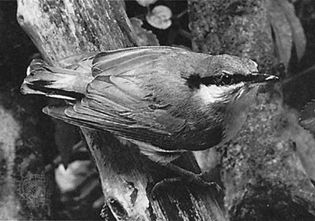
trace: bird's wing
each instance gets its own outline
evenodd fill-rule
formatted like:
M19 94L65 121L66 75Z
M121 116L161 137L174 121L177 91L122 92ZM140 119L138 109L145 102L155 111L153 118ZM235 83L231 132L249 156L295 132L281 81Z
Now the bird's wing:
M87 87L86 97L79 102L65 110L66 116L91 126L113 132L115 134L128 139L146 142L168 149L173 149L175 148L170 140L178 133L187 127L187 119L174 111L178 108L178 101L185 98L184 94L189 94L189 88L185 84L185 79L182 79L177 67L183 70L190 68L189 51L181 49L169 47L141 47L101 53L96 56L93 62L92 73L95 78Z
M184 49L165 46L146 46L142 47L133 47L120 49L111 51L101 52L94 58L92 72L95 77L100 74L105 75L118 75L122 74L127 71L130 71L131 68L136 68L143 67L148 64L152 64L155 60L159 60L165 56L170 55L174 55L184 53L192 53Z

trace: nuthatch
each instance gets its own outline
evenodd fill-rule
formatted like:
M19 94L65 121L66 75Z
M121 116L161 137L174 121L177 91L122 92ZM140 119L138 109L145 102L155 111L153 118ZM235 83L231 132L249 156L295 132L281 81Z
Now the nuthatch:
M21 89L24 94L43 94L47 96L69 100L67 107L47 107L42 110L47 114L73 124L108 131L121 138L129 141L139 146L141 152L156 162L170 162L185 151L204 150L217 145L221 145L233 138L245 122L247 109L254 100L259 85L268 81L275 80L276 76L258 73L257 64L251 60L228 55L218 55L214 56L172 47L158 46L154 47L137 47L71 57L62 62L68 64L67 68L51 66L41 60L33 60L28 69L28 74L23 83Z

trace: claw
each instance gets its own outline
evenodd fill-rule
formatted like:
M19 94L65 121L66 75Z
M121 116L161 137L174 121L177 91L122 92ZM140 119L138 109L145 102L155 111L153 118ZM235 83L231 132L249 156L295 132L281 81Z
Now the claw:
M153 200L154 199L156 198L154 197L156 192L160 189L164 187L173 183L180 182L182 181L182 179L178 177L176 178L167 178L160 181L155 184L154 185L150 192L150 196Z
M186 175L182 177L167 178L160 181L156 183L153 187L150 192L150 196L154 199L155 193L161 188L178 182L182 183L198 185L206 188L210 188L213 189L214 187L217 192L221 192L222 190L221 186L218 183L214 182L210 182L206 181L203 177L204 174L203 173L197 174L195 174L191 172L189 177L186 173Z

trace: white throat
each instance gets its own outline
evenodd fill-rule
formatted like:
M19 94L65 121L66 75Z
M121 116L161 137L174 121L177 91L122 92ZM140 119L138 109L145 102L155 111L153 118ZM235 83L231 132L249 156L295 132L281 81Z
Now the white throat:
M195 96L202 100L205 103L203 104L207 104L214 103L219 101L223 101L227 98L225 96L234 89L238 88L243 86L245 84L242 82L237 84L224 86L211 85L207 86L203 84L200 85L200 87L196 93Z

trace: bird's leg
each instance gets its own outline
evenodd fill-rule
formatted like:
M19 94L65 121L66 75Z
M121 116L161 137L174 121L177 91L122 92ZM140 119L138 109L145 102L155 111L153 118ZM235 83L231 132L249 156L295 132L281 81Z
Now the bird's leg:
M215 182L210 181L206 181L203 177L204 174L202 173L197 174L188 170L182 168L172 163L166 163L162 165L164 166L179 176L177 177L164 179L156 183L153 187L150 194L154 194L157 190L163 186L177 182L184 182L190 184L195 184L200 186L213 188L214 187L218 192L222 190L222 188Z

